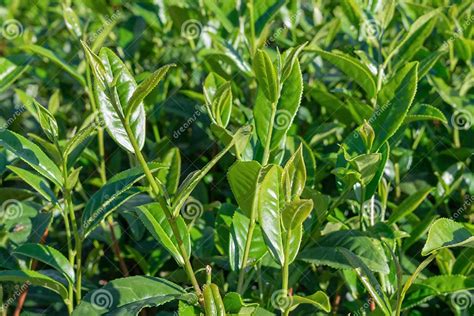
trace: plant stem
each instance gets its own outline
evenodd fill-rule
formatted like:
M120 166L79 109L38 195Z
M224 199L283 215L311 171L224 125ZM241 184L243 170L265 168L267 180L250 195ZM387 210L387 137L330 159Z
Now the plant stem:
M74 251L70 260L72 265L74 265L74 258L77 257L76 264L76 303L79 304L81 300L82 280L82 240L79 235L77 223L70 189L68 186L67 180L68 176L67 159L63 158L63 165L64 189L63 187L64 198L71 222L71 226L73 231L75 242Z
M250 32L250 51L252 57L254 55L256 51L255 40L255 30L254 11L254 0L249 0L247 4L249 12Z
M460 141L459 132L458 128L455 127L453 130L453 137L454 147L456 148L460 148L461 146Z
M395 177L395 196L396 200L399 200L401 195L400 180L400 169L399 164L397 161L394 165Z
M98 141L99 159L99 172L102 182L105 183L106 181L105 152L104 147L104 138L103 127L99 125L97 136ZM89 95L89 99L91 103L91 107L93 112L97 111L98 108L93 88L92 83L90 72L90 68L88 66L86 70L87 84L87 94Z
M121 250L117 239L114 230L114 222L112 217L111 215L107 217L107 220L110 231L111 238L112 240L112 248L114 252L116 257L118 258L119 262L120 269L122 273L125 277L129 276L129 273L128 268L121 254Z
M237 292L241 294L242 294L244 281L246 267L250 252L251 242L253 237L253 233L255 228L256 222L255 224L255 219L251 219L248 229L247 236L242 263L240 268L238 281Z
M410 287L416 279L419 274L436 256L436 253L433 253L422 262L406 282L403 287L399 296L399 298L397 301L396 316L400 316L402 304L403 301L406 293Z
M284 260L282 268L282 294L285 298L289 295L288 291L289 275L289 249L291 237L291 231L289 228L286 234L286 239L284 249ZM287 306L284 312L284 315L289 315L289 310L292 306Z
M365 195L365 188L361 182L360 186L361 186L360 194L361 192L360 203L359 217L360 225L360 230L364 230L364 223L363 219L364 213Z
M154 196L157 200L165 213L166 216L178 244L179 250L184 261L184 267L187 275L192 284L197 295L202 301L202 292L196 278L188 255L180 234L178 227L176 223L176 218L172 214L164 198L160 194L160 190L142 154L134 135L129 126L121 115L122 122L135 152L136 157L143 169L146 177L153 191ZM113 102L115 105L115 100Z
M105 161L104 129L100 124L99 124L97 134L99 157L99 173L101 180L102 184L106 184L107 180ZM110 214L107 219L109 225L112 242L112 247L116 256L119 261L120 268L124 276L128 276L129 272L125 262L121 254L120 246L113 230L113 218ZM90 69L91 68L87 67L87 91L91 103L91 107L94 112L97 112L98 107L92 84L92 79L90 73Z

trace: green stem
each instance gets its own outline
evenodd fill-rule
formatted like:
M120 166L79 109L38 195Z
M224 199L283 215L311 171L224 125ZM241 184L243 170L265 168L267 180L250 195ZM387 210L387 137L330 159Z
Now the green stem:
M105 183L106 181L105 152L104 139L104 131L101 125L100 127L99 125L97 135L98 140L99 160L99 172L102 182ZM90 68L87 67L86 75L87 79L87 91L91 104L92 112L96 112L98 108L93 88L92 83L90 72Z
M454 128L453 131L453 138L454 146L455 148L459 148L461 147L459 134L459 130L456 128Z
M106 174L105 160L104 137L104 131L102 127L99 127L97 133L99 152L99 172L102 183L106 183L107 179Z
M282 268L282 296L287 297L289 294L288 288L289 280L289 253L290 249L289 249L291 237L291 231L289 228L286 235L286 238L284 250L284 260ZM284 315L289 315L289 310L291 306L289 306L284 310Z
M68 255L68 259L71 265L74 266L74 262L75 260L73 251L72 246L71 236L71 232L68 214L67 215L66 210L63 210L62 213L65 225L66 235L67 239ZM66 304L68 308L69 314L73 313L72 312L73 305L73 298L74 294L73 285L69 281L68 286L68 298Z
M135 153L136 157L143 169L146 177L153 191L154 196L157 200L164 211L178 245L178 248L184 261L184 268L188 277L192 284L196 293L202 302L202 292L196 278L188 255L180 234L176 221L176 217L173 216L164 198L160 194L160 189L155 180L143 156L133 133L129 126L121 114L119 115ZM116 106L116 102L113 92L112 95L112 103ZM117 108L116 109L115 109L117 113L122 113Z
M256 223L255 224L255 219L251 219L248 230L247 234L246 245L245 243L244 253L241 266L240 268L238 281L237 292L241 294L242 294L245 275L246 271L247 263L249 257L251 245L252 238Z
M400 179L400 169L399 164L398 162L394 164L395 178L395 194L396 200L399 200L401 196Z
M63 165L64 189L63 187L64 198L71 222L71 225L74 236L75 241L74 252L70 258L71 264L75 265L74 264L74 258L77 257L76 264L76 301L78 305L81 301L82 279L82 240L79 235L77 223L70 189L67 182L68 176L67 159L63 158Z
M396 314L394 315L399 316L400 316L402 304L403 301L406 293L410 287L416 279L419 274L436 256L436 253L433 253L422 262L406 282L403 287L399 296L399 298L397 302Z
M72 212L74 212L73 206L71 209L70 199L69 197L67 180L68 178L67 160L63 155L62 160L62 170L64 181L63 187L61 188L63 193L63 202L65 206L62 210L66 233L68 253L68 259L71 265L74 266L75 260L75 253L72 244L71 225L69 217L72 209ZM69 314L71 314L73 309L73 303L74 293L73 284L68 283L68 298L64 301L67 306ZM55 145L60 153L62 154L62 149L57 140L56 139Z
M154 141L158 143L160 140L161 139L158 127L156 123L152 123L152 128L155 139L156 140Z
M250 26L250 48L251 56L255 56L254 55L256 51L255 38L255 30L254 11L254 0L249 0L247 4L249 12Z
M364 223L363 219L364 213L365 193L365 187L364 187L361 182L361 188L360 193L361 191L360 204L360 212L359 216L360 226L360 230L364 230Z

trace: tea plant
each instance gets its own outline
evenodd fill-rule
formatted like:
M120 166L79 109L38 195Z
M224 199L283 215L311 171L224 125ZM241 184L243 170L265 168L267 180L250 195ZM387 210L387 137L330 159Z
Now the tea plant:
M472 169L473 141L473 3L423 0L417 2L379 1L178 1L8 1L1 9L0 94L3 105L0 132L0 294L2 315L297 315L413 315L435 313L470 315L474 312L474 231L472 211L474 184Z

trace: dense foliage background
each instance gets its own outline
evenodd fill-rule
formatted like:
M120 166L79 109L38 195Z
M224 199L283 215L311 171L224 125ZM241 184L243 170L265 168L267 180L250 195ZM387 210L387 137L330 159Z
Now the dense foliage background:
M4 315L65 315L74 308L77 315L113 313L132 314L157 315L173 314L190 315L209 312L185 269L168 213L145 207L154 199L168 206L191 251L190 259L199 287L212 277L228 314L244 315L395 314L418 315L439 314L474 315L473 222L474 79L473 60L474 6L471 1L424 0L414 1L236 0L62 1L2 0L0 8L0 203L0 293ZM154 192L130 141L119 140L123 127L110 128L111 114L104 113L102 104L113 104L108 89L101 86L101 72L111 65L112 78L106 85L119 90L118 101L129 100L133 90L120 90L134 79L139 84L164 65L158 86L148 92L131 124L146 161L160 164L149 166L161 187ZM272 186L288 176L294 181L285 205L301 212L302 220L287 217L264 203L272 200ZM252 180L270 193L247 213L245 198L255 195ZM275 246L275 238L290 236L289 224L294 230L288 246L296 258ZM110 56L105 67L93 57ZM178 184L191 190L181 196ZM126 66L114 63L115 53ZM55 181L55 169L65 182ZM249 235L250 254L244 255ZM112 177L134 166L130 173ZM404 284L413 284L401 295ZM51 253L53 247L62 254Z

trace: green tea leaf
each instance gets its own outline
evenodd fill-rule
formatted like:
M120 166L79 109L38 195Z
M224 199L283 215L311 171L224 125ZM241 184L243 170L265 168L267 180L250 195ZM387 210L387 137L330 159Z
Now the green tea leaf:
M227 174L227 177L233 194L240 208L248 218L255 218L254 210L257 202L256 197L259 177L262 166L256 161L237 161L232 165Z
M426 198L433 190L433 188L429 187L422 190L416 192L409 196L404 200L401 203L392 213L388 220L388 224L392 224L407 216L409 214L415 211L417 208Z
M268 252L262 235L262 231L259 225L255 224L256 225L253 231L251 245L248 259L252 262L247 262L243 265L243 259L245 246L248 235L250 220L248 217L236 210L232 218L232 223L230 228L229 247L229 262L232 270L235 271L244 266L246 267L250 264L258 261Z
M136 213L152 236L166 248L171 254L179 265L184 266L184 260L179 250L179 246L175 236L173 235L173 231L163 210L158 203L153 203L138 207ZM176 222L180 233L180 237L183 242L189 256L191 253L191 245L190 236L188 232L186 224L182 217L177 217Z
M141 167L135 167L120 173L111 178L103 187L94 194L92 196L86 204L82 216L81 223L82 223L80 233L84 239L107 215L108 215L128 200L141 192L138 188L131 188L135 183L146 177ZM163 167L162 165L154 163L148 167L154 172Z
M314 51L323 58L331 63L344 73L355 82L366 92L368 99L374 98L377 90L374 78L368 68L356 59L352 57L342 53L338 52L327 52L322 50L316 49L312 49L309 51Z
M258 217L268 249L277 263L283 266L284 258L284 253L282 237L281 224L280 195L281 190L280 186L281 172L281 167L274 165L269 165L262 170L262 174L260 177L258 189Z
M285 195L286 201L290 201L294 197L298 197L302 194L304 187L306 183L306 170L305 163L303 155L303 148L301 144L287 162L283 170L282 181L282 185Z
M43 287L54 292L58 294L65 300L68 296L67 290L64 285L57 281L39 272L30 270L21 270L23 271L15 270L8 270L4 271L0 271L0 281L5 282L24 283L28 282L33 285Z
M36 145L24 137L9 130L0 130L0 144L19 158L29 165L39 173L60 187L62 186L63 180L60 170L52 160Z
M300 105L303 89L303 84L301 70L297 58L288 77L282 84L281 94L277 104L273 104L265 98L262 91L258 90L256 104L254 108L254 115L257 134L260 141L265 147L270 140L269 147L271 150L275 149L286 135L292 123Z
M29 69L29 65L22 66L18 66L11 62L5 58L0 58L0 73L2 74L0 77L0 93L2 93L8 89L21 75Z
M138 108L144 99L150 94L163 78L171 67L175 67L175 64L171 64L163 66L150 75L134 90L132 95L128 103L129 103L126 109L125 116L128 121L135 111L140 111Z
M461 291L465 291L464 294L461 292L458 294L470 297L469 291L474 290L474 278L462 275L440 275L438 276L430 277L413 284L408 291L405 297L402 305L403 309L411 308L427 301L437 296L439 296L454 293Z
M58 126L56 120L52 114L32 97L28 95L24 92L20 90L15 90L19 98L27 109L33 115L40 125L43 131L51 142L57 141L58 135Z
M93 316L106 314L115 315L137 315L144 307L154 307L159 306L174 300L181 299L187 300L190 296L178 285L164 279L146 276L133 276L112 280L102 288L90 291L76 308L73 313L74 316L87 315Z
M56 197L50 187L48 182L42 177L34 173L27 170L10 165L8 168L24 181L36 190L43 197L48 201L56 203L57 201Z
M422 251L422 255L425 256L443 248L462 247L467 247L474 248L474 237L471 231L466 228L462 223L458 223L452 220L445 218L440 218L433 223L430 228L428 233L428 237Z
M63 4L63 15L66 26L70 32L78 38L81 38L82 34L80 21L78 17L71 7L67 6Z
M379 105L369 120L375 132L375 138L373 146L373 150L378 150L399 128L406 116L416 93L418 77L417 75L418 67L418 62L412 62L407 64L399 70L396 73L383 87L379 93L377 102Z
M101 84L97 84L98 79L95 86L101 114L104 120L105 126L110 136L124 149L132 153L134 150L127 133L123 124L124 116L129 110L131 98L134 93L137 89L137 85L132 75L120 59L110 49L102 48L100 52L100 58L105 71L106 82ZM145 131L145 110L143 104L139 102L135 109L130 110L127 122L137 142L140 149L144 146L146 132Z
M430 105L426 104L419 104L421 105L413 106L410 110L405 119L403 123L407 124L418 121L433 120L437 120L447 124L447 120L444 114L438 109Z
M74 270L72 266L64 255L57 250L49 246L39 244L35 244L27 243L29 244L24 244L16 248L13 252L16 255L20 255L35 259L44 263L52 267L63 274L68 280L73 285L75 281L75 275Z
M292 230L297 228L301 226L306 219L310 214L313 208L313 200L307 200L301 199L303 200L297 200L293 201L286 205L282 212L282 216L283 224L286 230Z
M369 267L358 257L350 251L344 248L339 248L338 250L355 270L360 280L385 315L388 316L392 315L392 310L391 306L390 301L384 292L382 288Z
M386 61L390 60L395 56L397 65L402 65L411 60L412 58L423 45L424 42L432 32L436 22L437 17L440 11L441 10L433 10L418 18L410 27L407 33L403 38L393 50L386 59Z
M338 250L343 248L348 250L356 255L373 271L386 274L390 271L387 263L387 259L382 246L379 240L370 237L359 231L353 230L343 230L330 233L318 240L317 246L303 251L299 257L301 260L317 264L324 265L339 269L350 269L351 265Z
M254 62L253 66L255 74L259 87L269 102L274 103L278 100L280 92L280 85L278 76L277 71L269 55L263 50L257 50L257 51L254 57Z
M228 125L230 118L232 107L232 93L230 83L225 83L217 89L212 102L211 107L212 117L216 120L216 124L224 128Z
M331 306L329 298L325 293L321 291L318 291L308 296L304 296L296 295L292 296L292 303L291 310L295 309L297 307L302 304L310 304L328 313L331 311Z
M74 78L79 81L82 86L86 86L86 82L82 75L81 75L72 67L58 57L56 55L54 52L44 47L32 44L29 44L22 47L24 50L32 52L40 56L48 59L57 65L62 68Z
M211 169L232 147L236 144L242 141L243 138L247 139L250 134L251 128L250 130L246 125L237 131L234 136L231 142L220 152L200 170L194 172L189 174L179 187L174 200L173 201L173 214L176 216L179 212L186 201L197 185Z

